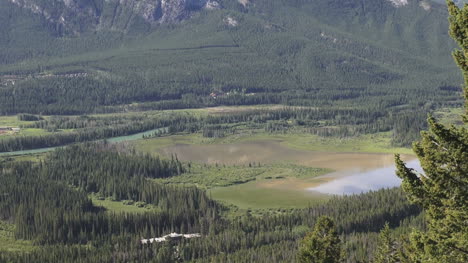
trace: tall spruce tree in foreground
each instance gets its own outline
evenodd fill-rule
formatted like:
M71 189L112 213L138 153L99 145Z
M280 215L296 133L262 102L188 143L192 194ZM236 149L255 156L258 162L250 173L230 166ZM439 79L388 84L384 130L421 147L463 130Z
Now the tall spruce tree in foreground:
M405 262L447 262L451 263L458 262L468 262L468 132L466 128L460 127L446 127L436 121L433 117L428 117L429 131L422 133L422 141L414 143L413 148L419 159L425 175L419 174L412 169L407 167L397 154L396 156L397 172L398 176L404 180L402 186L411 201L420 205L425 209L428 228L426 232L413 232L403 254ZM465 111L463 118L468 125L468 9L468 5L460 9L452 0L447 0L450 26L450 34L462 49L454 51L453 57L462 71L465 81L464 85Z
M309 233L301 242L297 259L301 263L335 263L340 262L341 256L341 246L339 236L338 236L334 222L330 217L320 217L316 223L312 232Z

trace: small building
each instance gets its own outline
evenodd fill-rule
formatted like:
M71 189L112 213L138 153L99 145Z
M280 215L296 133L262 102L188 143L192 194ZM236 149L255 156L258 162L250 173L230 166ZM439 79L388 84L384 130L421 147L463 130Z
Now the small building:
M146 244L156 242L158 243L163 242L172 241L176 241L180 240L184 238L188 239L192 238L196 238L201 237L201 234L196 233L192 234L185 234L171 233L169 234L158 238L142 239L141 242L142 244Z

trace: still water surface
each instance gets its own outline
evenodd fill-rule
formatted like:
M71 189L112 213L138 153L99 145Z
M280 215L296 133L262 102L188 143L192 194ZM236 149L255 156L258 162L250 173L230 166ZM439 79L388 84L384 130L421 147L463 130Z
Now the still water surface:
M323 179L330 177L331 181L319 185L315 187L308 188L308 190L325 194L342 195L347 195L363 193L384 188L398 187L401 183L401 179L395 175L395 166L391 166L383 167L378 169L367 171L342 171L333 173L328 175L322 176ZM414 160L407 162L409 168L410 167L418 171L422 170L418 161Z

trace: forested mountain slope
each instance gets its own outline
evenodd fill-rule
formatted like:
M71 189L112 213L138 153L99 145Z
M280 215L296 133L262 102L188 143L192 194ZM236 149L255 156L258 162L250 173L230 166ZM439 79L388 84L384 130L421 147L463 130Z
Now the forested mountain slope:
M278 103L294 105L324 106L329 105L418 108L458 103L456 92L461 78L449 59L453 44L447 34L447 13L444 5L426 1L352 0L337 0L315 1L309 0L201 1L111 1L71 0L67 1L9 0L0 2L0 82L2 86L0 94L0 113L5 114L24 112L51 114L70 114L122 110L115 106L138 102L147 108L175 108L225 105ZM213 92L228 96L214 100L208 95Z

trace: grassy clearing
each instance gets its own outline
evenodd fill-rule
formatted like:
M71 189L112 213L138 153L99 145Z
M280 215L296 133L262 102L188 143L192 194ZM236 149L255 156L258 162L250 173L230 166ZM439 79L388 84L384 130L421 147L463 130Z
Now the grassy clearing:
M18 127L22 125L25 125L35 123L32 121L20 121L16 115L11 115L7 116L0 116L0 127Z
M170 115L173 114L189 114L193 116L205 116L211 114L228 114L251 111L258 110L277 110L282 108L287 107L291 108L291 106L280 105L276 104L270 105L259 105L237 106L222 106L201 108L185 109L163 110L136 111L114 113L94 114L88 116L101 118L116 117L124 117L145 116L149 118L152 118ZM133 103L125 106L131 107L140 105L139 103Z
M294 133L292 134L278 135L260 134L241 139L241 141L246 141L264 139L274 139L281 140L281 143L286 146L295 149L302 150L326 152L349 152L372 153L390 153L413 154L412 150L408 148L396 147L391 146L391 133L383 133L363 135L355 137L346 138L326 137L322 137L315 135L304 133Z
M439 110L434 113L434 116L444 124L448 125L452 124L457 126L461 126L465 125L461 116L462 116L464 112L464 108L444 108Z
M17 133L10 131L9 132L0 134L0 138L5 137L27 136L38 136L50 134L50 133L43 129L33 128L25 128L27 129L22 129L18 132Z
M298 189L279 188L275 187L268 187L261 184L266 180L262 180L259 182L255 181L244 184L236 185L228 187L220 187L209 190L209 193L213 199L229 204L234 205L242 209L268 209L291 208L303 208L308 206L326 201L329 197L325 195L319 195ZM279 181L284 181L284 179L280 179Z
M138 111L121 112L113 113L92 114L88 116L99 118L120 117L126 117L145 116L151 118L163 116L173 114L175 113L180 114L185 114L183 113L190 114L196 116L208 115L210 108L201 108L197 109L186 109L164 110L160 110ZM125 106L136 106L140 103L132 103Z
M192 164L189 172L186 173L180 176L163 179L157 179L158 182L169 184L180 184L193 185L208 189L216 187L224 187L246 183L257 180L272 180L292 177L297 178L311 178L331 172L331 169L314 168L284 163L286 164L280 164L256 166L254 165L236 166L210 165Z
M0 133L0 138L6 136L39 136L49 134L51 133L43 129L35 128L21 128L19 132L15 133L16 132L9 131L5 133ZM0 116L0 127L9 127L13 128L20 127L32 124L36 121L23 121L19 120L17 115L11 115L9 116ZM57 132L70 132L74 130L72 129L69 129L65 130L60 130ZM45 119L47 119L51 116L41 116Z
M142 204L135 203L131 202L126 203L125 201L113 201L108 199L100 200L97 196L93 195L89 196L91 197L92 201L95 206L99 206L105 208L107 211L117 213L137 213L154 212L159 210L153 206Z
M226 204L242 209L258 209L302 208L328 199L328 196L311 193L305 190L305 188L315 183L315 177L331 172L329 169L313 168L284 163L264 166L224 166L192 164L191 171L180 176L166 179L158 179L157 181L162 183L171 184L194 185L206 189L213 198Z
M2 252L1 251L18 252L26 252L30 251L35 248L34 247L31 241L21 240L16 240L14 237L14 231L15 227L14 224L11 224L6 222L0 221L0 254Z
M148 139L144 139L131 142L135 147L139 151L147 153L156 153L156 151L161 149L167 147L179 144L202 144L204 143L203 139L201 135L195 134L190 134L188 135L176 135L154 138Z
M23 125L28 125L34 123L34 121L20 121L16 115L12 115L8 116L0 116L0 127L9 127L14 128L19 127ZM0 137L7 136L39 136L47 133L45 130L41 129L34 129L29 128L25 129L21 129L19 133L15 133L11 131L4 133L0 133Z
M279 141L282 145L292 149L323 152L348 152L371 153L387 153L414 154L410 148L396 147L391 146L391 133L384 133L372 134L349 138L323 137L307 133L295 133L281 134L250 130L241 132L241 133L218 139L204 138L199 134L182 135L178 135L148 139L138 141L134 142L135 148L140 151L150 153L155 153L162 148L180 144L222 144L242 142L252 142L266 140L274 140Z
M44 160L45 156L46 153L38 153L36 154L30 154L11 156L0 156L0 162L20 162L25 161L34 162L38 162L42 160Z

